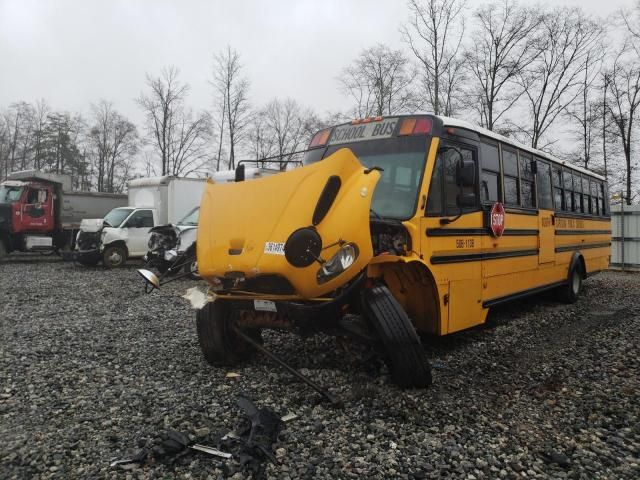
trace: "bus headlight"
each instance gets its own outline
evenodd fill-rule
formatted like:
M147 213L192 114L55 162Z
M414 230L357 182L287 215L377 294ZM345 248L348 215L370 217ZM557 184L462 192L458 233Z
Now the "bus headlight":
M347 243L340 248L336 254L323 264L317 274L317 280L319 284L327 282L350 267L354 263L358 256L359 252L357 245L351 243Z

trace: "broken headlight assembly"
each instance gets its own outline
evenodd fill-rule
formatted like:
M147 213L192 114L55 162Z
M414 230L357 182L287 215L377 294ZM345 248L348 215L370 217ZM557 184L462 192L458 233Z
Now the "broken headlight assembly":
M341 246L337 253L333 255L330 259L323 263L317 274L317 280L320 285L332 279L349 268L355 261L359 255L359 251L357 245L353 243L348 243Z

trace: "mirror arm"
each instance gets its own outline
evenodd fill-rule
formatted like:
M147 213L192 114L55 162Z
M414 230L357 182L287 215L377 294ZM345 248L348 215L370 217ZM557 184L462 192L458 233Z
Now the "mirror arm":
M456 221L462 216L463 212L462 207L459 207L459 213L456 217L452 218L441 218L440 220L440 224L443 225L449 224L454 222Z

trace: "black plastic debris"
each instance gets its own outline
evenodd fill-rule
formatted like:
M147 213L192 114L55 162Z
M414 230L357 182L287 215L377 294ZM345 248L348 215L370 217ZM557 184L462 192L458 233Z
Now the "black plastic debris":
M200 444L196 444L189 439L188 435L174 430L169 430L149 445L144 447L131 457L123 459L112 461L110 467L119 467L125 469L130 469L140 465L155 463L173 464L194 451L199 451L225 459L231 458L231 454L219 450L215 448Z
M152 441L146 443L144 447L131 457L112 461L109 466L127 470L146 464L170 464L189 462L188 456L198 452L203 452L223 461L233 457L239 462L241 469L252 473L254 478L264 478L266 469L265 460L274 463L279 463L273 452L273 445L279 441L279 437L284 425L284 421L273 409L266 407L258 408L247 395L239 395L236 403L243 413L234 430L217 439L209 438L209 441L217 443L216 448L191 442L187 434L172 430L168 430ZM296 415L289 415L285 418L293 419Z
M224 436L219 443L219 448L232 452L239 461L242 468L252 472L255 478L264 477L265 469L264 461L267 460L274 464L278 462L273 452L273 445L277 442L284 425L282 419L273 409L266 407L258 408L248 396L239 395L236 402L238 406L244 413L234 431Z

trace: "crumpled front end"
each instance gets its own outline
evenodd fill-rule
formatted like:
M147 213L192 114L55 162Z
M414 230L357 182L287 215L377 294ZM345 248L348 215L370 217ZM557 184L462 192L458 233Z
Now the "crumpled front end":
M373 255L369 223L372 194L381 175L375 170L366 170L349 149L341 149L330 157L311 165L257 180L222 184L208 183L202 200L197 241L197 255L200 274L212 284L228 290L261 294L284 294L306 299L321 297L345 285L365 269Z

